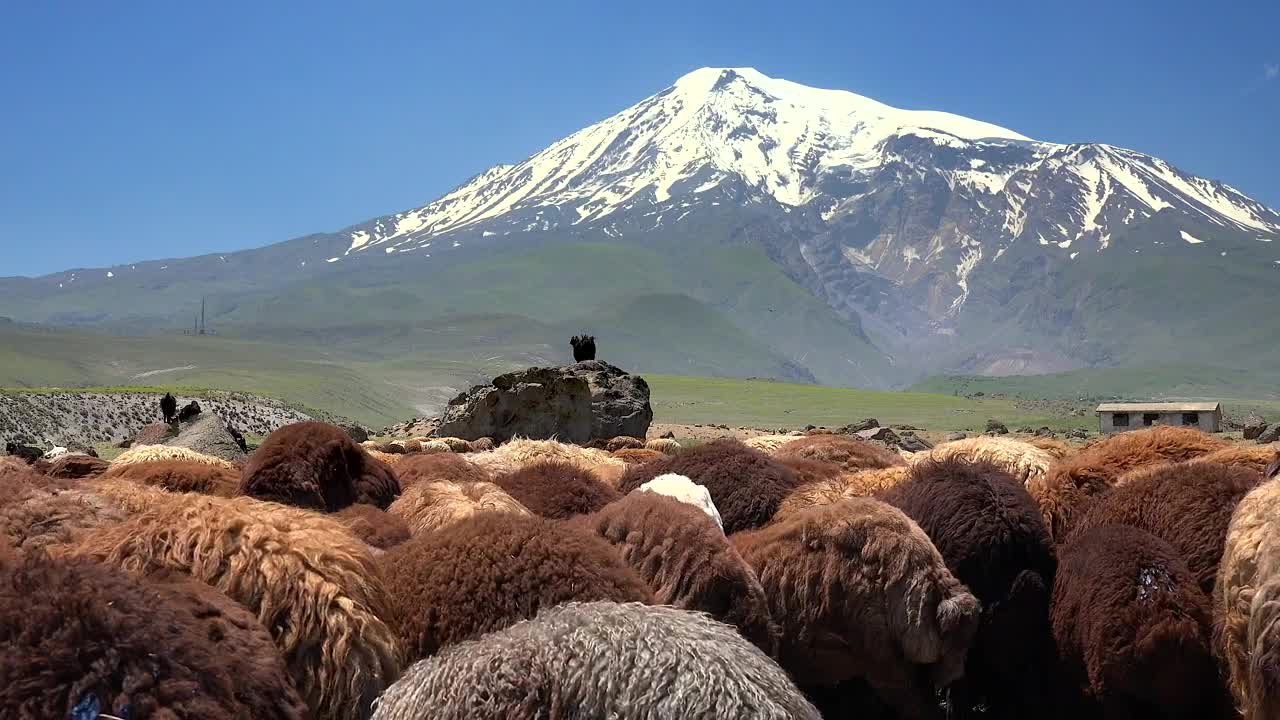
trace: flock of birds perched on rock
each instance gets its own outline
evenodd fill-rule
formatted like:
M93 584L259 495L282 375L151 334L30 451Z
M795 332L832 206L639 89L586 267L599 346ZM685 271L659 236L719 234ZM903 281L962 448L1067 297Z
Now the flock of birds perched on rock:
M391 455L360 445L338 426L306 421L279 428L241 464L162 444L134 447L113 460L0 458L0 705L6 718L90 720L97 718L413 719L420 718L1181 718L1280 718L1280 482L1272 449L1237 446L1195 430L1161 427L1112 436L1079 449L1047 438L973 437L910 455L841 435L778 436L696 445L613 437L587 447L519 439L501 445L438 437Z

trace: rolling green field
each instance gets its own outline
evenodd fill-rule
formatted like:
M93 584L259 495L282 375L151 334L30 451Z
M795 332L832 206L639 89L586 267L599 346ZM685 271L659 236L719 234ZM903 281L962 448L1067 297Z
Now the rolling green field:
M1034 427L1046 426L1059 430L1075 427L1093 428L1097 421L1092 417L1053 416L1020 407L1013 400L992 398L968 398L934 393L873 391L792 384L769 381L648 375L646 379L650 386L656 422L777 428L813 425L836 427L872 416L884 424L907 424L931 430L982 431L988 419L994 418L1013 428L1024 425Z

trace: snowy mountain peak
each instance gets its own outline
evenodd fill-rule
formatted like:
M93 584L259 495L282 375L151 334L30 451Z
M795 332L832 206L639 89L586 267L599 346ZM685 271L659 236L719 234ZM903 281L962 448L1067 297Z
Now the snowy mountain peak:
M354 228L346 255L373 250L382 253L428 250L431 238L484 225L483 235L525 231L588 226L623 211L694 199L704 193L733 186L751 197L798 208L821 197L828 220L847 199L832 189L866 183L886 168L910 166L916 174L938 176L953 190L996 196L998 201L981 206L1002 220L1001 238L967 238L965 245L995 240L1004 247L1030 231L1040 244L1066 250L1076 241L1093 241L1105 249L1116 226L1172 206L1226 224L1264 233L1280 233L1280 216L1226 185L1187 175L1150 156L1104 145L1060 145L1035 141L997 125L939 111L898 109L848 91L819 89L769 77L752 68L700 68L680 77L672 86L608 118L568 136L518 164L494 166L426 206ZM1072 210L1049 230L1032 230L1026 219L1038 205L1050 202ZM1042 178L1067 176L1075 199L1040 194ZM1127 214L1117 218L1113 205L1119 201Z

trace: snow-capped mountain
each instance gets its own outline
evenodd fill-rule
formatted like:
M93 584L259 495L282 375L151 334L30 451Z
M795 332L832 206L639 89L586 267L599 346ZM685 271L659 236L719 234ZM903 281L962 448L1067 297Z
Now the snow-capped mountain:
M904 376L946 369L1016 368L1020 373L1139 362L1184 353L1188 337L1244 346L1256 327L1227 318L1216 300L1231 294L1237 312L1268 303L1280 262L1280 214L1224 183L1190 175L1153 156L1104 144L1058 144L1036 140L996 125L943 112L898 109L849 92L811 88L744 68L702 68L679 78L672 86L515 164L494 166L422 207L263 249L204 258L198 272L217 293L234 277L231 317L257 323L247 297L270 292L269 316L287 303L274 297L282 286L377 269L366 277L413 286L427 313L442 305L421 279L452 262L562 243L595 243L671 250L692 244L753 249L843 325L838 343L826 319L779 341L790 325L759 322L777 308L744 301L759 280L759 267L737 279L678 287L786 357L798 378L813 369L817 379L850 384L881 383L890 374L866 370L877 362ZM42 309L15 316L58 321L68 304L56 299L73 288L127 282L141 272L177 274L184 260L95 271L71 271L0 290L0 300L40 293ZM478 282L507 282L511 276L498 273ZM1185 353L1201 362L1218 350ZM817 311L808 306L795 317L814 318ZM808 340L829 339L819 353ZM795 295L771 291L770 302ZM95 306L93 318L111 312Z

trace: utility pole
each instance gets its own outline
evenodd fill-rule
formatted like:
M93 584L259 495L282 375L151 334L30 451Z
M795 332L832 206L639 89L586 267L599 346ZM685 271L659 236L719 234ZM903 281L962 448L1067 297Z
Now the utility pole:
M202 297L202 304L200 316L200 322L199 335L205 335L207 330L205 317L206 305L206 298Z

